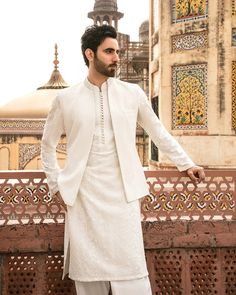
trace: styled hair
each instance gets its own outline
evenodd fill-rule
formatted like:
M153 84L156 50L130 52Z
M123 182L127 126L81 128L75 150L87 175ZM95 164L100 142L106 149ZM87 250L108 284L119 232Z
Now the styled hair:
M86 49L90 49L96 54L98 46L104 41L104 39L108 37L116 39L117 37L117 33L114 27L113 27L109 25L103 25L99 26L97 25L94 25L87 27L84 33L81 38L81 48L84 60L86 65L89 66L89 62L85 54Z

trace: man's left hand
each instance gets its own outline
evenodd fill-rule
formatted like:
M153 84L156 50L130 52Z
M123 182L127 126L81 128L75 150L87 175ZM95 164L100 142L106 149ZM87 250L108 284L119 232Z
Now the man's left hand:
M204 180L205 178L205 173L203 167L198 166L194 166L190 168L186 171L188 175L191 179L193 181L198 183Z

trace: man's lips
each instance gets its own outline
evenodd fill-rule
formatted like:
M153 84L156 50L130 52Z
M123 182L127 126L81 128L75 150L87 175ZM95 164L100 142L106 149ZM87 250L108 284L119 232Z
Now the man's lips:
M117 64L112 64L108 67L113 68L117 68Z

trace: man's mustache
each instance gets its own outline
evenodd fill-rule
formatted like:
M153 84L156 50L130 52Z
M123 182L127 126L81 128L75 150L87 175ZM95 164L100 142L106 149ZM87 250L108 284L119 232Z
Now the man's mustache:
M114 64L110 64L109 67L116 67L117 69L118 64L116 63L112 63Z

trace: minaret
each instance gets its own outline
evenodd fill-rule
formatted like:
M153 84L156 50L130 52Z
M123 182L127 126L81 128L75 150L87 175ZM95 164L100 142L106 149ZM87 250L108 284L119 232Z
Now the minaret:
M118 29L118 20L122 18L124 14L120 12L118 12L117 1L115 0L95 0L94 9L94 10L88 13L88 18L89 18L93 19L94 23L95 24L99 25L106 24L112 25L117 31Z
M37 90L44 89L62 89L68 87L68 84L65 82L58 69L58 63L59 65L58 56L58 50L57 52L58 47L56 43L55 45L55 58L53 62L54 64L54 69L48 82L43 86L37 88Z

